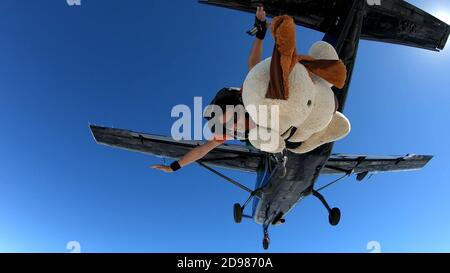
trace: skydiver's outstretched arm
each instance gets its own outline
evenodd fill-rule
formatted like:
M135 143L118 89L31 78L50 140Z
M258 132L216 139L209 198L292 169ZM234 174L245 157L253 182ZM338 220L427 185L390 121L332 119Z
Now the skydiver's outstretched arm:
M263 44L263 40L260 40L256 38L253 44L252 48L248 61L248 69L249 71L260 62L261 62L262 58Z
M182 167L186 166L202 158L208 154L211 151L220 145L224 143L222 142L224 141L212 140L205 144L197 147L192 150L189 152L179 160L173 163L175 166L158 165L154 165L149 168L151 168L163 171L169 173L171 173ZM178 169L173 169L176 168Z
M267 29L266 13L265 12L263 7L258 7L257 9L256 16L255 25L258 29L255 40L252 47L248 62L249 71L260 62L261 62L262 58L263 46L263 41L265 37Z

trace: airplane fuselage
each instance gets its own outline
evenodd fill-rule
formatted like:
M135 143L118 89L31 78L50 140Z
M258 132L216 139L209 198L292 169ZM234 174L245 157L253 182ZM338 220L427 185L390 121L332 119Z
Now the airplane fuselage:
M265 188L260 198L255 198L253 204L253 212L252 216L256 223L261 224L276 224L274 221L282 219L293 209L295 205L305 197L311 194L314 184L318 178L321 171L330 157L333 145L329 144L322 146L310 153L304 154L297 154L290 152L287 153L287 159L285 169L281 168L277 168L275 160L271 160L266 164L272 164L272 166L263 166L274 170L268 179L262 179L264 170L262 169L258 176L256 187L257 189L263 187Z
M255 198L253 205L253 211L252 216L255 222L266 226L272 224L276 224L303 198L313 193L314 185L322 170L331 155L334 143L326 144L307 154L295 154L291 152L287 152L287 161L285 165L285 170L271 166L274 171L269 179L263 179L262 173L265 169L262 167L257 179L256 189L266 186L267 190L263 192L260 198ZM347 14L340 15L347 20L337 20L335 26L325 33L323 40L333 45L338 53L340 58L346 64L348 74L346 86L342 89L332 88L339 102L338 112L343 112L352 76L365 15L365 3L362 1L355 1ZM273 160L266 164L277 164Z

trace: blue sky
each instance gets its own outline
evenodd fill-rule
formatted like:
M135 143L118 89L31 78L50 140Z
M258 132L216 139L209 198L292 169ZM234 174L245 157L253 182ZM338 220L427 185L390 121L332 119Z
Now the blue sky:
M151 171L146 167L163 160L97 145L88 131L88 123L168 135L173 121L169 113L175 104L193 105L193 96L202 96L208 101L223 86L239 86L246 76L246 60L252 40L243 33L253 21L253 15L199 5L194 1L177 0L167 1L82 0L82 7L69 7L65 0L49 1L3 0L0 12L0 125L0 252L67 252L66 245L69 241L79 241L83 252L261 252L262 229L251 221L235 226L232 216L232 203L245 201L245 194L196 166L191 166L173 175ZM450 77L450 50L438 53L393 45L362 41L345 113L352 122L353 130L347 138L336 144L334 152L364 154L401 155L411 153L436 155L432 162L421 172L378 175L361 184L351 179L324 191L330 203L341 208L343 216L340 226L331 228L327 222L327 214L319 202L312 198L300 203L287 219L286 225L271 229L271 252L365 252L368 241L379 241L383 252L450 252L450 177L449 173L450 151ZM299 27L298 50L305 53L312 43L322 38L322 34ZM433 13L450 14L449 1L417 1L411 2ZM253 175L227 172L251 187L254 183ZM265 45L265 56L269 56L273 42L269 36ZM321 177L319 184L325 183L333 177Z

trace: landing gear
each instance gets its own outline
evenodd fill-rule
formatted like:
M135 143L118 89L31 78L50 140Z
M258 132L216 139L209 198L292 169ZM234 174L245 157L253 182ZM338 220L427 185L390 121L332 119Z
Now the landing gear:
M264 227L264 231L263 246L264 250L268 250L270 245L270 240L268 231L268 227L266 226Z
M330 225L335 226L336 226L339 224L341 217L341 212L339 208L330 208L330 207L323 196L318 192L314 190L313 191L313 195L320 200L327 210L329 214L329 221Z
M267 237L264 237L263 242L263 246L264 250L268 250L270 245L270 239L267 235Z
M236 224L238 224L242 222L243 210L243 209L239 203L235 203L237 204L234 204L234 210L233 208L234 216L234 220Z
M239 203L234 204L233 209L233 214L235 223L238 224L242 222L242 218L244 217L247 218L251 218L250 216L246 215L243 214L245 208L255 196L259 197L261 193L261 191L263 190L259 189L252 192L242 207Z
M336 208L333 208L329 213L329 221L330 225L334 226L338 225L340 221L341 215L340 209Z

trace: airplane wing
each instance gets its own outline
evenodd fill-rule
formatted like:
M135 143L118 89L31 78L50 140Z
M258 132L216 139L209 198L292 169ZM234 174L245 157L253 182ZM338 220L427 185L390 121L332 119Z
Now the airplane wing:
M436 51L444 49L446 43L450 32L450 26L437 18L422 10L402 0L380 0L381 6L374 5L369 7L362 32L362 38L364 39L403 45L422 48Z
M110 128L91 125L90 129L97 143L109 146L147 154L164 158L178 159L195 147L205 142L198 141L177 141L169 137L140 133L127 130ZM337 154L331 156L322 170L321 174L328 175L333 175L349 173L354 173L359 174L367 172L373 174L385 172L406 171L418 170L424 167L432 158L432 156L409 155L405 156L378 156L356 155L341 155ZM255 173L266 154L258 150L249 148L241 145L232 145L224 144L210 152L201 162L209 166Z
M361 35L362 39L378 41L415 47L436 51L442 50L445 47L450 31L449 25L403 0L370 0L373 5L366 5L366 15ZM330 31L337 22L345 20L342 16L346 14L351 9L353 1L349 0L332 1L328 0L281 0L277 1L269 0L201 0L200 3L254 13L257 5L264 5L267 14L272 17L281 14L287 14L293 17L297 24L309 28L326 33ZM375 5L376 1L380 1L380 5Z
M153 135L126 130L103 127L92 125L90 127L93 136L97 143L109 146L147 154L163 158L179 159L181 157L193 148L204 143L200 141L177 141L169 137ZM200 162L209 166L255 173L257 169L264 157L264 153L254 149L251 149L241 145L232 145L224 144L213 150L204 158Z
M337 154L331 156L320 174L331 175L337 175L349 173L364 174L374 174L387 172L410 171L422 169L433 157L431 156L417 155L395 156L378 156L356 155L341 155Z

